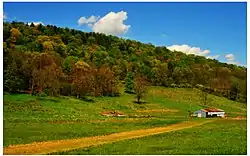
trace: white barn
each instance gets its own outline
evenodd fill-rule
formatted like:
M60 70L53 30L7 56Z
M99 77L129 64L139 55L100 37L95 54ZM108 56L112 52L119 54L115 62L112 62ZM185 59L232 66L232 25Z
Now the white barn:
M223 117L221 118L225 117L225 113L224 110L219 109L207 108L206 109L202 109L195 112L194 111L194 116L201 117L209 118L212 117Z

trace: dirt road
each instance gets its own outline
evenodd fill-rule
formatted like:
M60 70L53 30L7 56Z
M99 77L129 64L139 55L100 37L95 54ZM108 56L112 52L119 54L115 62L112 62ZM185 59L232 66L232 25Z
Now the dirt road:
M12 155L19 154L25 155L30 154L45 154L62 151L67 151L80 148L84 148L103 144L108 143L116 142L121 140L137 138L163 133L180 130L188 128L190 128L202 125L206 123L214 121L215 120L208 120L206 121L188 121L176 124L174 124L164 127L160 127L148 129L135 130L131 131L116 133L108 135L101 136L87 137L74 139L60 140L51 141L43 142L35 142L30 144L16 145L5 147L3 153L6 154Z

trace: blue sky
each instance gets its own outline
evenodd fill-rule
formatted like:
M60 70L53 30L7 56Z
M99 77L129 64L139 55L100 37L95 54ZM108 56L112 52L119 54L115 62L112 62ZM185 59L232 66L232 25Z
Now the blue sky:
M41 22L44 24L50 24L62 27L66 27L78 29L84 31L89 31L102 32L107 34L111 34L141 41L145 43L151 43L157 45L166 46L173 50L180 50L186 53L192 53L209 57L215 58L223 62L233 63L241 65L246 65L247 60L246 33L246 3L176 3L88 3L37 3L18 3L10 2L4 4L4 10L5 20L10 21L14 20L28 22Z

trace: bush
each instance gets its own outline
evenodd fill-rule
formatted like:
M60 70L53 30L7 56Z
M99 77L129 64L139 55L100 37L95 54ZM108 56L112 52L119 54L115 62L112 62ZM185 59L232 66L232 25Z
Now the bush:
M119 92L118 92L114 93L115 98L116 97L118 97L122 94Z
M186 84L180 84L180 88L186 88Z
M50 91L51 90L47 88L45 89L44 89L42 93L46 93L44 94L49 95ZM41 93L40 92L40 94L41 94Z
M204 88L204 86L200 84L198 84L197 83L196 88L200 89Z
M177 85L173 83L173 84L170 85L171 88L176 88L177 86Z
M88 102L95 102L94 99L94 98L83 96L85 97L80 97L80 101L81 100Z
M42 97L46 97L48 95L44 92L41 92L38 96Z
M60 94L66 96L72 95L71 90L71 84L67 83L63 83L60 88Z
M38 95L38 92L36 90L32 90L32 96L34 96Z
M192 88L192 86L190 84L186 83L185 86L186 84L186 88Z

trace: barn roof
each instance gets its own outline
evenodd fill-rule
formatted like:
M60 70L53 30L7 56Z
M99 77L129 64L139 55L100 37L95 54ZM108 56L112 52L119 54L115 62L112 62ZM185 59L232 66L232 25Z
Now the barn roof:
M213 108L205 108L207 109L202 109L203 111L208 112L224 112L224 110Z

